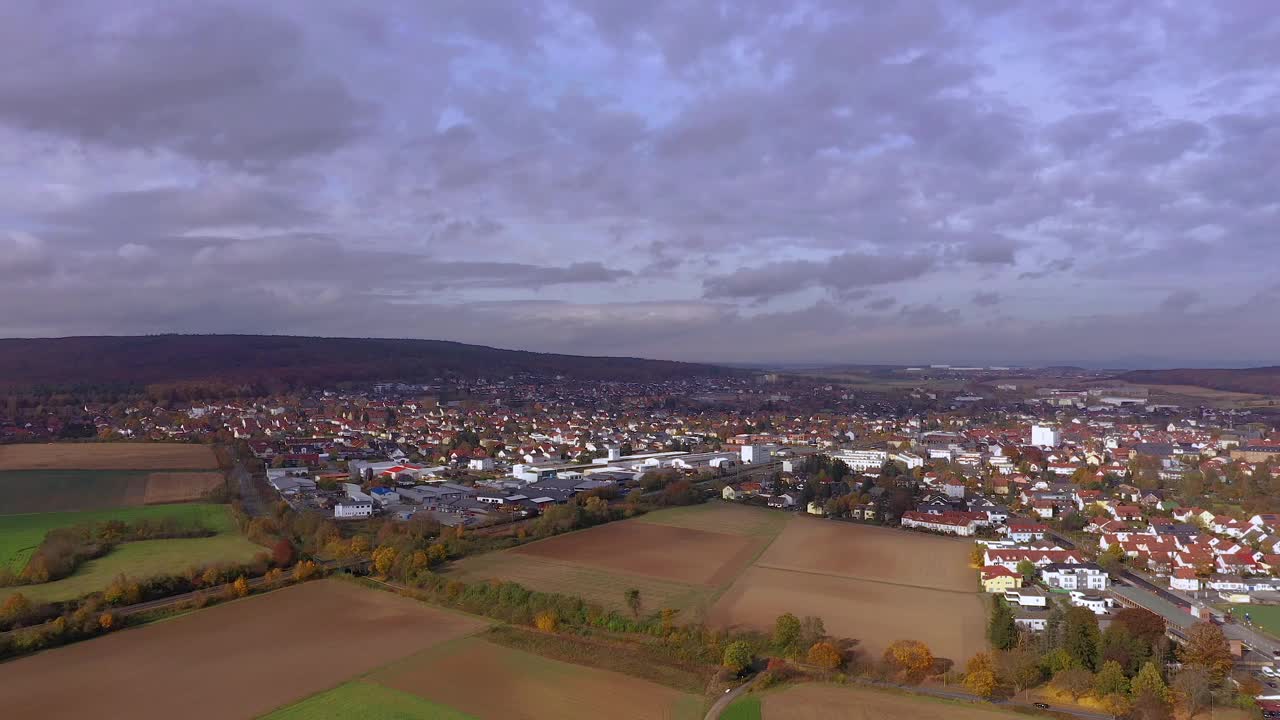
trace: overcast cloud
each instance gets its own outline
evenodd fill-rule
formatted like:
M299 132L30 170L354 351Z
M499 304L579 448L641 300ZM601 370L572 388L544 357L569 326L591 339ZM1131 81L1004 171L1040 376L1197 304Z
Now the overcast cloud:
M0 336L236 332L437 338L546 351L718 361L1157 365L1252 365L1280 363L1280 129L1280 15L1269 0L1224 3L1106 2L673 2L438 0L393 2L11 1L0 4Z

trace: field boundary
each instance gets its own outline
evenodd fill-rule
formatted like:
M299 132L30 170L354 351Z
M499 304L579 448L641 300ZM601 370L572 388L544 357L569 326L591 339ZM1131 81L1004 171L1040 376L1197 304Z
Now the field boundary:
M768 564L753 564L752 567L760 568L778 571L864 582L874 583L905 588L940 592L968 596L982 593L980 590L967 591L912 584L843 574L793 568Z

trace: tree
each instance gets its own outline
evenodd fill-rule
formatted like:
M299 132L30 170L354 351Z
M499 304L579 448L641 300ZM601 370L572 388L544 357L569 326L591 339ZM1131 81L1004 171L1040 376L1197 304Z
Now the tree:
M753 659L753 653L750 645L743 641L736 641L729 644L725 649L723 657L723 666L736 674L741 674L751 663Z
M1016 565L1016 570L1023 578L1024 584L1030 584L1034 582L1036 578L1038 570L1035 564L1027 559L1023 559Z
M1072 667L1061 671L1055 675L1052 682L1055 687L1071 696L1074 701L1089 693L1093 689L1094 681L1093 673L1081 667Z
M104 631L109 631L114 627L116 622L115 617L111 612L104 612L99 617L99 626Z
M1188 639L1181 651L1183 664L1204 669L1209 675L1211 683L1216 686L1221 684L1231 669L1233 661L1228 643L1220 627L1210 622L1201 622L1192 626L1188 632Z
M1118 544L1111 544L1106 550L1099 554L1097 563L1109 574L1114 577L1118 576L1123 573L1125 554Z
M1127 697L1121 694L1109 694L1102 697L1100 701L1103 710L1111 715L1115 718L1125 715L1130 711L1131 705Z
M1020 691L1026 690L1040 682L1043 678L1043 672L1040 662L1041 658L1033 651L1027 648L1018 648L999 653L996 658L1000 676L1014 686L1015 690Z
M970 566L976 568L980 567L983 565L985 554L985 546L975 542L970 551L969 560Z
M1003 598L997 595L994 600L987 630L988 638L992 647L999 650L1007 650L1017 645L1018 635L1014 616L1011 609Z
M985 653L977 653L967 662L964 682L965 686L970 692L983 698L991 698L998 685L993 662L989 654Z
M820 617L812 616L806 616L801 620L800 627L800 632L797 642L800 647L809 647L827 637L824 623Z
M238 597L246 597L249 593L249 588L247 580L242 574L233 583L233 588L234 594Z
M1120 625L1126 628L1131 635L1142 640L1149 645L1153 646L1164 636L1166 629L1166 621L1158 615L1147 610L1139 608L1124 608L1114 615L1112 626Z
M1099 698L1114 694L1125 695L1129 690L1129 682L1121 665L1115 661L1106 661L1094 679L1094 692Z
M1091 671L1097 669L1097 653L1099 634L1097 619L1093 612L1083 607L1071 607L1064 612L1063 648L1078 666Z
M1212 702L1212 684L1209 672L1201 667L1190 667L1178 673L1172 680L1171 692L1177 705L1182 708L1183 713L1190 719L1209 707Z
M808 649L807 658L809 663L825 670L832 671L838 669L842 664L844 659L839 650L830 642L823 641L816 643Z
M1145 695L1150 695L1164 702L1168 700L1169 692L1167 687L1158 667L1154 662L1147 661L1131 682L1131 691L1135 698L1139 698Z
M295 565L293 574L295 580L301 582L309 579L315 575L318 571L318 567L315 562L308 560L303 560Z
M632 588L625 591L625 600L634 617L638 618L640 613L641 605L641 595L639 589Z
M32 610L32 604L25 595L20 592L17 592L7 598L3 605L0 605L0 620L7 622L13 622L27 615Z
M558 618L554 611L550 610L544 610L537 613L534 620L536 628L542 632L551 633L557 632L558 628Z
M790 613L784 613L775 619L775 626L772 641L773 646L779 652L790 656L797 646L801 630L800 620L794 615Z
M278 567L287 567L293 564L296 555L296 551L293 545L288 539L281 538L272 546L272 561Z
M373 565L376 572L383 577L389 575L398 557L399 553L394 547L383 545L375 549L372 554Z
M907 679L913 682L918 682L931 670L934 663L934 658L929 647L920 641L910 640L901 640L893 642L885 651L884 659L887 664L898 669Z

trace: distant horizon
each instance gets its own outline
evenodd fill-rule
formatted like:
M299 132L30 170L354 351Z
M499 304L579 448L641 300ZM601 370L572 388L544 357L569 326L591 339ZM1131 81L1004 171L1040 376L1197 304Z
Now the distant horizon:
M53 336L2 336L0 341L47 340L64 340L82 338L139 338L173 336L200 337L268 337L349 340L394 340L440 342L541 354L607 358L628 358L709 365L729 368L794 370L848 367L887 367L900 368L919 367L926 370L938 365L945 365L957 368L1004 368L1010 371L1055 368L1076 368L1092 371L1115 371L1185 369L1232 369L1245 370L1280 366L1275 363L1250 365L1181 365L1177 364L1137 365L1099 364L1075 362L1052 362L1032 364L1008 362L961 363L938 360L907 362L903 361L831 360L785 361L731 361L664 357L656 355L602 354L586 354L546 350L489 343L466 342L444 338L391 336L311 335L288 333L225 332L221 333L188 332L157 332L133 334L84 334Z

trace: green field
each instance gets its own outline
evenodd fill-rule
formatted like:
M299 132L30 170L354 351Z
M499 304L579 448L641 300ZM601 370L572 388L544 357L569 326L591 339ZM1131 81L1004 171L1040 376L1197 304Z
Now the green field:
M233 531L210 537L196 538L147 540L121 544L105 556L87 562L69 577L48 583L0 589L0 603L15 592L20 592L32 601L55 602L73 599L105 588L113 579L122 574L138 578L182 572L193 565L224 562L247 562L266 550Z
M477 720L472 716L429 701L412 694L365 681L353 681L340 686L264 716L264 720L340 720L359 717L363 720Z
M238 532L226 505L194 503L72 512L45 513L16 515L0 515L0 563L17 573L22 569L47 532L53 529L94 522L117 520L131 522L142 519L172 518L189 525L200 524L222 534L234 534Z
M721 720L762 720L762 704L760 698L753 696L746 696L733 701L720 715Z
M1253 624L1265 632L1280 639L1280 605L1251 605L1237 605L1231 606L1231 612L1238 622L1243 622L1245 613L1249 614Z
M154 471L146 470L42 470L12 470L0 471L0 515L24 513L39 513L69 510L90 510L119 507L131 504L141 504L140 499L145 491L148 477Z

